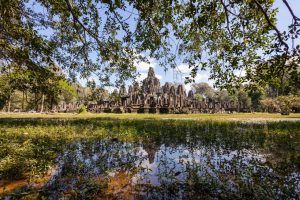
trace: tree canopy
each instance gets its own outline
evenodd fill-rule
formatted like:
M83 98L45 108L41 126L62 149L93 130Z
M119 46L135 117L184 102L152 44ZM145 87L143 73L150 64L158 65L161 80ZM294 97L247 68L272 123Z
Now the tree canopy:
M111 76L117 77L116 85L123 83L126 79L135 77L138 62L150 57L157 59L165 69L176 68L176 62L179 58L191 68L191 75L185 82L191 82L196 75L198 70L210 70L210 78L214 79L216 86L228 88L247 82L255 84L263 81L267 82L271 81L275 70L275 75L288 74L295 72L295 65L300 59L300 50L299 45L294 45L294 41L299 35L300 20L293 11L287 0L282 0L288 9L293 19L287 32L280 32L276 26L276 10L273 5L275 0L192 0L186 1L176 0L166 1L152 0L148 1L136 0L84 0L12 0L8 1L0 0L0 59L3 71L9 71L8 67L12 65L30 70L34 70L56 64L60 66L69 73L70 78L75 78L77 73L84 77L88 77L92 74L96 74L102 84L112 84ZM267 60L277 60L268 68L264 68L264 76L258 76L261 72L259 67L264 65ZM245 76L239 75L241 71L245 72Z

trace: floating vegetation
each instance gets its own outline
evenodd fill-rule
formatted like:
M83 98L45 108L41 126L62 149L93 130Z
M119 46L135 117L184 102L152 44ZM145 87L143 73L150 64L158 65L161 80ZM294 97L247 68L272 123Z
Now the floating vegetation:
M126 199L186 199L209 198L228 198L241 199L245 198L270 199L300 199L300 122L270 122L261 124L232 122L174 120L122 120L100 118L102 119L0 119L0 195L4 197L23 198L43 198L52 199L67 198L90 199L98 198L109 199L119 198Z

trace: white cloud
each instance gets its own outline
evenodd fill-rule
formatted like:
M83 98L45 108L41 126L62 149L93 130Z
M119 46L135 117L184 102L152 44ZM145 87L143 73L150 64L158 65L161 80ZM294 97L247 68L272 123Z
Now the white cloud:
M110 93L112 93L115 89L119 89L118 88L110 86L105 86L104 89L105 89Z
M141 73L136 77L136 81L140 82L140 81L144 80L147 76L147 73Z
M191 84L185 84L184 87L187 93L188 92L191 90Z
M201 82L208 82L209 80L208 81L209 75L208 73L198 73L196 77L195 76L195 81L196 83Z
M156 65L156 63L154 59L150 58L147 60L149 60L149 64L148 62L136 62L135 65L137 66L137 70L138 72L142 72L149 71L147 70L151 67L155 69Z
M189 74L191 71L191 69L190 69L188 64L181 64L177 66L177 71L184 74Z
M195 78L195 83L205 82L209 84L211 86L213 86L214 81L213 80L209 80L209 73L206 71L202 71L198 72L196 77ZM193 88L191 87L193 83L189 83L191 84L185 84L185 87L187 92Z

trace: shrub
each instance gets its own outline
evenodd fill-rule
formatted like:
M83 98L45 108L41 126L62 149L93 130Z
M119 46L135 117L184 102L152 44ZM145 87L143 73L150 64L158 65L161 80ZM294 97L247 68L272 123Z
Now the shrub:
M278 104L280 108L282 116L283 115L289 115L292 110L292 107L298 107L300 104L300 97L289 95L291 96L280 96L277 98Z
M289 115L292 110L292 108L296 108L300 107L300 97L290 95L288 96L280 96L276 98L268 98L261 100L260 101L261 104L264 111L271 112L279 112L283 115Z
M81 114L82 113L86 113L87 111L86 106L84 105L80 105L78 109L77 108L77 113Z
M260 100L260 103L264 111L270 112L272 113L277 112L281 109L280 108L276 99L270 98L265 98L267 99Z

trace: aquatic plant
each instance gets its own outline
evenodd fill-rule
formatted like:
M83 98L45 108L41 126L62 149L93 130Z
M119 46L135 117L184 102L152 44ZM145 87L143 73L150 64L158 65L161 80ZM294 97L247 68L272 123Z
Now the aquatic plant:
M28 187L23 189L33 195L37 193L41 196L57 198L67 195L75 195L79 198L96 197L112 197L119 194L135 197L142 197L146 193L152 197L181 198L191 198L199 196L206 198L242 198L251 196L255 198L264 196L270 198L278 197L287 198L296 198L299 185L297 181L299 177L300 159L299 151L300 131L300 122L285 122L247 123L223 121L161 120L140 120L100 118L82 119L0 119L0 179L5 179L7 183L22 177L28 180ZM43 178L52 167L58 167L55 175L39 190L35 189L35 180ZM122 181L124 189L113 185ZM13 193L20 197L25 193ZM118 187L120 191L112 190Z

